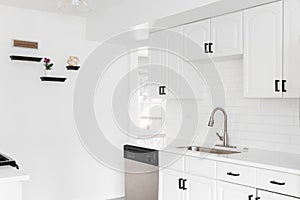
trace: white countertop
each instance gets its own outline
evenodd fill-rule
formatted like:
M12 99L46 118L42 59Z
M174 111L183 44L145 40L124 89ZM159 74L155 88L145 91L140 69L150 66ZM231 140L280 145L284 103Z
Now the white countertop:
M5 167L0 167L0 183L12 182L19 181L24 181L29 180L29 176L18 170L9 166L3 166Z
M181 149L174 147L163 148L149 145L134 144L132 143L129 145L132 145L159 150L158 151L178 154L182 154L186 156L191 156L206 159L237 164L249 166L264 169L293 174L300 175L300 154L285 153L281 152L263 150L255 149L249 149L237 154L220 155L203 153L190 151L184 151ZM188 145L177 145L181 147Z

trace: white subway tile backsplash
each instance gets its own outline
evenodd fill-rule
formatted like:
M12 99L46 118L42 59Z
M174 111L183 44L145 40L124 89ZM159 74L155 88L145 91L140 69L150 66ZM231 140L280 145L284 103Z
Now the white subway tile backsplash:
M246 131L241 132L237 131L238 132L233 131L233 134L229 133L232 135L232 138L244 139L251 140L255 141L255 140L259 141L270 142L282 143L283 144L289 143L290 139L291 138L287 135L275 135L271 133L256 132Z
M299 135L300 131L300 127L298 126L275 126L274 134L285 134L293 136L294 135Z
M300 145L296 145L288 143L284 144L285 143L280 143L272 142L268 141L268 142L257 140L249 140L234 138L230 138L229 142L233 144L243 144L242 146L248 147L251 148L255 148L268 150L284 152L297 153L299 153L300 151Z
M265 124L274 125L281 125L292 126L296 126L297 124L297 117L283 116L263 116L263 120L261 121Z
M222 79L225 93L225 108L228 114L228 124L229 142L233 145L287 152L300 153L300 133L299 110L299 99L275 99L243 98L243 68L242 59L227 61L222 61L214 62ZM200 126L197 135L196 143L206 140L206 136L210 138L209 140L217 140L215 134L207 135L207 123L212 109L212 103L209 94L204 94L202 100L198 102L200 112L199 114ZM219 113L216 115L214 131L221 131L223 123L223 116ZM189 101L184 102L189 104Z
M293 145L300 145L300 134L299 132L299 136L291 136L290 139L290 143Z

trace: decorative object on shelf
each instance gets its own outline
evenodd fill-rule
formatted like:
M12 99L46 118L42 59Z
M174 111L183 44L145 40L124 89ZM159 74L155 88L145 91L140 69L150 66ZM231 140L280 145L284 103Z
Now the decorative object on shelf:
M52 63L51 62L50 58L44 58L43 63L44 61L45 71L45 75L46 77L50 77L51 75L52 68L54 64Z
M63 77L40 77L41 81L45 81L58 82L65 82L67 78Z
M58 6L58 7L62 12L71 14L75 14L77 15L89 13L91 10L91 6L92 8L91 4L90 6L91 0L57 0Z
M42 58L38 57L22 56L14 55L12 55L10 56L11 60L23 61L36 62L41 62Z
M13 40L13 47L29 48L30 49L38 49L38 42L27 41L19 40Z
M66 68L69 70L78 70L80 68L79 63L80 65L80 61L78 57L74 56L70 56L68 59L67 63L68 65Z

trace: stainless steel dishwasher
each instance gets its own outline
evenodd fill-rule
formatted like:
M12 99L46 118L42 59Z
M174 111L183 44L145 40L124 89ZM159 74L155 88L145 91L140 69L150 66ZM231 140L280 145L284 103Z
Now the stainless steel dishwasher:
M125 200L158 200L159 177L158 156L158 151L156 150L144 148L128 145L124 145L125 170Z

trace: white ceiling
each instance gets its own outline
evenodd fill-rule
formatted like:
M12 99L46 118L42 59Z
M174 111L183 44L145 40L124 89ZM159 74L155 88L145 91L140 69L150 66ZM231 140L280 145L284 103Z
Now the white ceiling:
M53 12L59 12L57 5L57 0L0 0L0 4L10 6L24 8L39 10Z
M15 7L31 9L43 11L54 12L60 12L57 5L57 0L0 0L0 5L5 5ZM119 1L121 0L90 0L90 5L92 5L92 11L95 12L96 10L99 11L110 8L111 7L125 1L125 0Z

